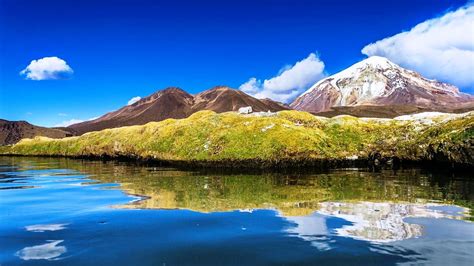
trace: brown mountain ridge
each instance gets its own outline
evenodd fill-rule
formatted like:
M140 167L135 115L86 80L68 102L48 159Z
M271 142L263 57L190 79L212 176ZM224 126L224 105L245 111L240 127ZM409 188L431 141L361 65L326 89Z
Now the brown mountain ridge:
M33 125L25 121L11 121L0 119L0 145L6 145L13 144L17 142L23 138L32 138L38 136L43 136L53 138L62 138L75 135L76 134L73 129L69 128L49 128Z
M68 126L79 134L111 128L134 125L140 125L155 121L160 121L169 118L184 118L198 111L205 110L211 110L217 112L237 111L241 107L251 106L254 111L272 111L272 112L289 109L287 106L269 99L257 99L241 91L224 86L218 86L211 89L207 90L195 95L192 95L177 87L172 87L159 91L132 104L124 107L93 120L88 121Z

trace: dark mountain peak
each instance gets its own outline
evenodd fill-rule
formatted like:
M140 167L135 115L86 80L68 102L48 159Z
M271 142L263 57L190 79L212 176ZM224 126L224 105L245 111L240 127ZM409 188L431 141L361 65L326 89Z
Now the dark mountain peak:
M0 119L0 145L4 145L13 144L24 138L32 138L38 136L43 136L53 138L61 138L75 135L75 132L73 130L60 128L49 128L37 126L33 125L26 121L11 121Z
M157 92L168 93L183 93L187 94L187 92L182 89L178 87L173 86L169 86L171 87L168 87L160 91Z
M182 89L178 87L168 87L161 90L159 90L149 96L144 98L145 99L150 98L154 98L152 99L159 97L163 95L172 94L179 95L183 95L187 97L191 95Z
M167 87L167 88L160 90L159 90L148 96L143 98L136 102L128 106L122 107L129 109L137 107L148 104L151 102L156 101L156 99L163 97L180 97L184 98L188 100L192 100L193 96L182 89L178 87Z
M30 123L24 120L20 120L12 121L4 119L0 119L0 123L8 123L23 124L31 125Z

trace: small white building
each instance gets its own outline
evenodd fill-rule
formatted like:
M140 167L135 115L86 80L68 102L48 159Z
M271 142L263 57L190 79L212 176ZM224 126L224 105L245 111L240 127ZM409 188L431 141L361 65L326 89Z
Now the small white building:
M253 112L252 107L250 106L246 106L248 107L242 107L238 109L238 113L241 114L249 114Z

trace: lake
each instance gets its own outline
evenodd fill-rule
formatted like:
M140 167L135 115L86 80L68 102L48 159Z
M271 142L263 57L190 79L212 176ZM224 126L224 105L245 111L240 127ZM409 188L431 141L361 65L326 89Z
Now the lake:
M338 264L365 265L420 264L473 265L474 227L471 209L474 205L474 180L473 175L415 169L371 171L364 169L350 169L308 173L209 173L152 166L143 166L120 162L107 162L52 158L0 157L0 265L227 265L297 265Z

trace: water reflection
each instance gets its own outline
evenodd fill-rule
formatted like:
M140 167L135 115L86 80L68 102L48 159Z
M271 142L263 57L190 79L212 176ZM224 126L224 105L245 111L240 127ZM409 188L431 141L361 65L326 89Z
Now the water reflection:
M175 169L152 167L137 167L126 163L37 158L5 158L23 172L16 172L16 183L21 183L21 175L30 176L29 169L49 169L45 175L66 177L84 172L91 180L96 180L102 183L116 183L130 195L141 196L141 200L135 200L129 204L115 207L146 209L186 209L203 212L262 209L276 209L285 216L307 216L320 208L335 213L332 209L337 208L337 202L367 202L361 205L355 205L352 212L389 213L386 209L395 208L393 212L405 212L403 208L397 211L395 204L385 204L371 206L368 202L416 203L423 204L431 202L460 205L470 208L474 201L474 184L469 176L461 176L430 173L414 169L402 171L395 173L391 171L376 173L364 171L335 171L317 174L225 174L202 174L198 172L179 171ZM0 177L0 189L12 186L5 183L12 183L12 178ZM83 180L76 185L84 184ZM323 202L335 202L321 204ZM339 208L346 206L341 204Z
M452 215L429 207L437 205L423 204L377 203L371 202L348 203L331 202L321 203L321 208L318 212L324 215L341 218L353 224L340 228L336 230L337 235L349 237L362 240L378 242L391 242L421 236L423 229L420 225L405 222L405 218L411 217L414 218L447 218L452 219L463 218L463 213L468 209L457 207L459 215Z
M58 245L64 241L62 240L48 240L48 242L44 244L26 247L16 253L16 255L23 260L37 260L41 259L48 260L58 260L58 257L67 252L66 246L60 246Z
M69 225L67 224L39 224L35 225L30 225L25 227L26 230L32 232L38 232L53 231L57 231L65 229L65 226Z
M330 230L327 225L327 217L317 213L312 214L304 217L298 216L294 216L286 217L284 218L295 225L285 230L291 235L293 235L311 243L311 245L321 251L326 251L331 249L331 244L335 241L333 240L331 241L328 236Z
M464 212L468 209L459 207L428 204L392 203L361 202L355 203L347 202L343 203L339 202L322 202L320 206L319 210L308 216L282 216L294 225L285 230L290 234L309 242L320 251L326 251L332 249L332 246L335 241L332 237L347 237L358 240L368 241L375 244L379 243L388 243L422 236L424 228L419 224L411 222L407 222L405 218L436 218L459 219L464 218ZM337 220L339 218L339 223L332 223Z
M83 253L108 261L119 252L129 252L130 264L136 263L131 253L147 256L151 265L173 262L177 264L191 264L195 258L215 265L219 258L231 258L232 251L261 259L260 264L300 262L310 264L329 262L338 259L343 263L355 253L360 259L359 264L389 260L393 263L433 260L440 261L443 257L432 258L423 251L435 249L440 239L452 241L448 248L465 262L469 255L466 251L473 247L472 223L459 219L472 219L469 214L472 208L474 187L470 177L455 175L438 175L418 170L407 170L398 172L336 171L314 174L218 174L182 171L166 168L139 166L113 162L105 163L78 160L0 157L0 165L11 165L0 169L0 238L10 240L3 246L0 242L0 261L9 255L24 260L66 260ZM123 258L115 264L127 264ZM32 189L16 189L21 185ZM235 261L245 264L241 257ZM278 251L266 253L268 248ZM447 232L441 238L438 232ZM60 256L68 251L68 257Z

